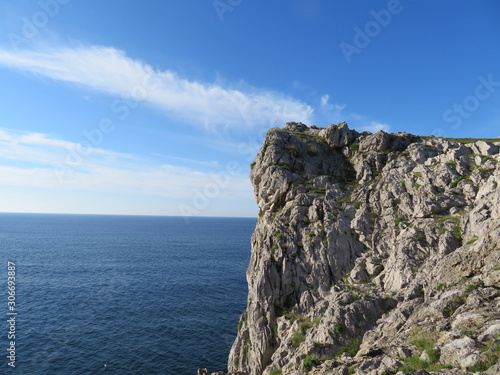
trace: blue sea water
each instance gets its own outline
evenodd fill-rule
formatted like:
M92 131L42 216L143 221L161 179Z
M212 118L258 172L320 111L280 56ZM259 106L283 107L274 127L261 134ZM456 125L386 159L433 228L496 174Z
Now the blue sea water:
M225 370L229 350L236 335L238 319L245 307L247 290L245 274L250 254L250 238L255 226L255 219L233 218L191 218L189 224L179 217L25 214L0 214L0 354L0 374L55 375L114 374L119 375L142 374L194 375L198 367L206 367L211 371ZM7 269L8 260L16 263L16 369L8 366Z

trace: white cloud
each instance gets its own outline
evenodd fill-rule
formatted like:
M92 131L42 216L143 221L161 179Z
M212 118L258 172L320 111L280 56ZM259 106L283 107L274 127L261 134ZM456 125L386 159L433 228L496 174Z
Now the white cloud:
M82 159L80 163L68 164L65 156L77 146L73 143L58 139L39 133L31 133L0 129L0 157L3 161L0 167L0 185L44 189L54 189L64 191L88 191L145 195L176 199L191 199L197 191L210 190L211 195L215 185L217 192L217 198L232 199L252 197L252 189L248 178L244 173L243 166L239 166L242 170L235 173L235 168L229 169L212 162L212 172L207 171L207 165L202 165L201 170L165 164L161 165L132 155L118 153L102 149L97 149Z
M82 145L76 143L54 138L42 133L32 132L26 132L7 129L0 129L0 158L33 163L49 165L60 164L68 164L68 155L77 155L84 156L78 166L84 168L92 163L95 157L100 157L102 164L105 160L110 164L118 159L127 160L135 160L136 158L131 155L106 150L96 147L92 147L88 149L82 148Z
M325 94L320 97L320 102L319 111L321 114L321 120L328 124L341 122L345 121L350 116L344 112L346 106L344 105L333 103L330 102L330 96L327 94Z
M153 69L150 65L127 57L124 52L116 49L97 46L87 47L54 49L39 51L28 51L12 52L0 49L0 65L48 77L55 80L79 84L110 95L123 96L153 105L171 116L182 119L194 125L202 125L209 128L224 127L259 126L273 124L286 121L301 121L309 123L313 115L312 107L302 102L278 93L248 87L237 89L204 82L191 81L181 77L173 71Z
M368 124L363 126L358 130L363 131L368 131L372 133L375 133L381 130L386 132L390 132L390 125L374 121L372 121Z
M328 94L324 94L320 99L321 107L325 110L329 111L333 111L339 114L344 110L346 106L345 105L335 104L329 103L330 97Z
M325 107L328 103L329 97L330 96L326 94L321 97L321 106Z

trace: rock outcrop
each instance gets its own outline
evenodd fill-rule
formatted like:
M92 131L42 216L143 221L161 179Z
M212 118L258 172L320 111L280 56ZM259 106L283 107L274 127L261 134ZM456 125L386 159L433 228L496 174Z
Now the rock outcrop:
M344 123L323 129L298 123L288 123L284 129L270 129L252 167L251 178L260 210L258 222L252 238L252 255L247 274L249 290L247 308L241 317L236 340L231 351L228 365L230 373L250 375L352 374L441 373L445 374L500 373L500 144L482 141L464 143L433 137L421 137L405 133L357 133Z

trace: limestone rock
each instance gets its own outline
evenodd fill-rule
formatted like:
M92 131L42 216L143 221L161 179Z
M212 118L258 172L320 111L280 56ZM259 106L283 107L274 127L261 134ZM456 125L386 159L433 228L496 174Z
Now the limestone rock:
M283 375L372 374L397 373L408 360L416 356L427 363L452 365L432 374L471 374L467 369L477 364L488 364L487 374L498 373L499 364L489 363L495 358L500 320L500 145L481 141L465 144L434 137L421 137L405 133L358 133L343 123L322 129L299 123L288 123L284 129L273 128L268 133L253 165L250 176L260 211L252 242L252 254L247 273L248 300L228 362L230 374L268 375L274 370L281 370ZM425 370L414 369L413 374L428 374Z
M441 350L441 363L450 365L464 369L464 370L479 362L481 358L481 354L478 343L469 337L465 337L460 339L454 340L445 345Z

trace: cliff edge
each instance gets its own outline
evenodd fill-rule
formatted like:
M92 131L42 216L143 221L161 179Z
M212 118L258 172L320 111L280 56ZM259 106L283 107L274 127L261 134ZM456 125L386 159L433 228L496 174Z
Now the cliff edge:
M252 238L252 254L247 276L249 290L247 308L241 317L228 365L230 373L250 375L355 374L389 375L398 373L500 374L500 142L450 140L433 137L421 137L405 133L357 133L344 123L323 128L309 127L301 123L288 123L284 129L273 128L269 131L252 167L251 178L260 210L258 222Z

